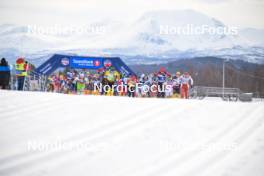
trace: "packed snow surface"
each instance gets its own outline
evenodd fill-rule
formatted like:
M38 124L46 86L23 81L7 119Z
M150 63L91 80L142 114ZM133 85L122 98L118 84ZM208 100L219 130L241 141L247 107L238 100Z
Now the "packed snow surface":
M239 102L226 102L214 100L193 100L141 98L114 97L96 96L68 95L48 93L5 91L0 91L0 175L39 176L70 176L74 175L83 176L165 176L264 176L264 102L245 103Z

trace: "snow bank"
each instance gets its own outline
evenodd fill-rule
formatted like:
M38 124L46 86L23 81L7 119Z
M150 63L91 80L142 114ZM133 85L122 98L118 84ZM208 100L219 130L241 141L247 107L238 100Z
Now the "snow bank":
M264 106L263 102L246 103L199 100L162 99L146 99L119 97L87 96L63 95L62 94L6 91L0 91L0 175L29 175L36 176L41 175L56 176L61 175L66 176L74 175L83 176L145 176L149 175L162 176L188 175L203 176L229 176L264 175L263 163L264 159Z

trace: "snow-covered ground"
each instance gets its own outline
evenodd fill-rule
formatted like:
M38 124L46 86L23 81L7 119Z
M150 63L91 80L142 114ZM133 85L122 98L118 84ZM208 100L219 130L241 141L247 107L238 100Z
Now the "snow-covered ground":
M210 100L151 99L118 97L86 96L67 95L51 93L0 91L0 175L61 176L75 175L82 176L168 176L252 176L264 176L264 102L247 103L214 101Z

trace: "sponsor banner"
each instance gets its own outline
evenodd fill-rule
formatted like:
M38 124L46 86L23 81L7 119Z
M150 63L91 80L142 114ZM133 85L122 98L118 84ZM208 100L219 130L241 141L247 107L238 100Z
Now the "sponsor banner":
M135 74L121 59L117 57L113 58L95 57L88 57L72 56L55 54L49 59L44 63L37 68L36 71L37 72L41 74L48 75L52 74L55 70L61 67L67 67L75 69L98 69L104 67L108 68L109 67L113 67L123 75L129 76L131 75L135 75Z
M74 68L78 68L83 69L81 68L90 69L97 69L101 67L102 67L102 59L100 58L90 58L76 57L72 57L70 60L69 65L70 63L70 67Z

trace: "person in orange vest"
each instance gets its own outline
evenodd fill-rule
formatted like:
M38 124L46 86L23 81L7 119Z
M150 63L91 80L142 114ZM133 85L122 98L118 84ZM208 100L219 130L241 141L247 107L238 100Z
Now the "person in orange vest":
M26 62L24 58L18 58L16 61L16 68L17 84L17 90L23 90L24 88L25 77L27 76L28 64L27 60Z

